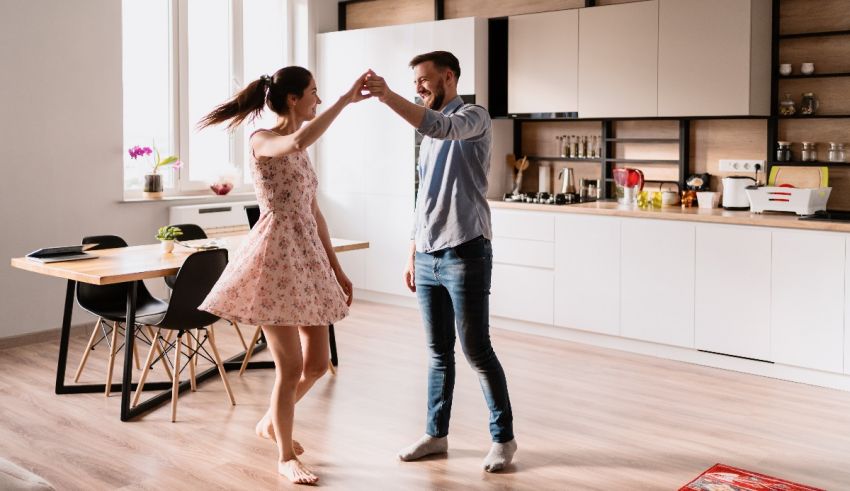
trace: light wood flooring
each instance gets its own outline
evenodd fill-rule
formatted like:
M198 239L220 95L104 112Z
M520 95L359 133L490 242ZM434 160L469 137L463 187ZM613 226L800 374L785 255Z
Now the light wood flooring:
M320 475L320 488L347 490L517 489L530 490L675 490L718 461L832 490L850 489L850 394L837 391L493 329L494 345L508 375L519 449L515 464L504 474L485 474L479 464L489 445L486 407L475 375L458 351L458 375L448 456L415 463L398 463L395 452L423 434L427 359L418 311L359 301L337 329L341 362L337 376L326 375L296 408L296 436L308 450L302 459ZM45 477L59 489L288 489L293 487L276 474L274 444L256 437L252 427L265 411L273 371L253 370L242 376L228 372L238 405L229 406L220 379L210 379L179 399L178 423L171 423L167 404L129 424L118 421L119 395L92 394L56 396L53 392L57 342L0 350L0 455ZM101 347L93 353L82 379L94 383L103 380L106 350ZM215 331L225 357L241 348L225 324ZM75 336L68 370L72 375L86 338ZM161 371L155 369L150 380L163 379Z

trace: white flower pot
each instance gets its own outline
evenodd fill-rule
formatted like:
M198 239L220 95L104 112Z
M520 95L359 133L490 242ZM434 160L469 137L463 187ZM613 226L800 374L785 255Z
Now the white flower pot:
M161 240L161 248L163 253L171 253L174 247L174 241L172 240Z

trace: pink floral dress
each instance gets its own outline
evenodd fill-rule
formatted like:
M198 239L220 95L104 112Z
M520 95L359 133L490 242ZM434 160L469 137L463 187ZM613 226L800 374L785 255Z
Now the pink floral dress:
M301 151L280 157L258 160L252 159L255 188L261 211L260 218L211 291L199 308L224 318L251 325L274 326L312 326L333 324L348 315L345 294L336 279L318 234L317 225L312 210L312 202L317 190L318 180L306 152Z

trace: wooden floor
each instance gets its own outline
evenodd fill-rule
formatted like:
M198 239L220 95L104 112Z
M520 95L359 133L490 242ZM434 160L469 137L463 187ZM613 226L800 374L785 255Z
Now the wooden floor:
M493 475L482 472L479 464L488 447L487 412L475 375L460 357L448 456L417 463L399 463L395 451L423 434L427 359L418 311L360 301L337 327L341 361L337 376L326 375L296 408L296 436L308 450L303 459L320 475L322 488L348 490L516 489L539 490L676 490L717 461L831 490L850 489L850 393L624 353L494 329L494 344L508 375L519 451L508 473ZM0 350L0 455L45 477L59 489L287 489L292 487L276 474L274 445L253 435L253 426L265 410L273 372L255 369L242 376L229 372L238 406L229 406L221 381L213 378L180 399L177 424L169 421L170 411L164 406L131 423L118 421L119 397L96 394L55 396L53 390L57 342ZM98 383L105 372L105 349L97 349L83 378ZM240 348L225 324L217 329L219 341L228 357ZM73 372L85 339L74 338L69 372Z

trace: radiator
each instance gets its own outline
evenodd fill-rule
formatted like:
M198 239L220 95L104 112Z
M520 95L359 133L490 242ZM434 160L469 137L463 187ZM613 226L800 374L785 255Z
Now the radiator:
M247 215L245 210L246 206L257 205L257 201L246 201L244 202L232 202L213 204L206 204L175 206L169 208L169 224L195 224L204 229L208 236L213 237L243 233L249 229Z

